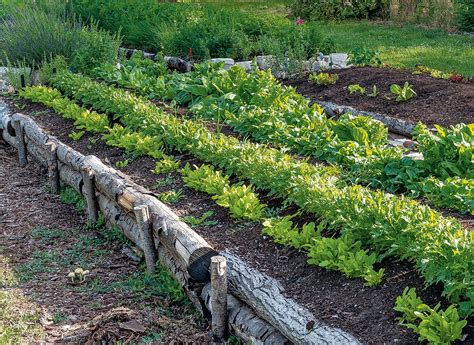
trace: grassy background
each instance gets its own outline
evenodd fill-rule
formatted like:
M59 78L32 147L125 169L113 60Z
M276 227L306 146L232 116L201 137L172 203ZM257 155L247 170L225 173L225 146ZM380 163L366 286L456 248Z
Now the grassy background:
M322 32L333 39L336 45L336 51L349 51L356 47L366 47L380 50L383 62L396 67L413 67L417 64L421 64L447 72L454 71L467 75L474 74L474 37L467 35L449 35L447 31L440 29L432 29L409 25L380 24L367 21L355 21L339 23L321 23Z

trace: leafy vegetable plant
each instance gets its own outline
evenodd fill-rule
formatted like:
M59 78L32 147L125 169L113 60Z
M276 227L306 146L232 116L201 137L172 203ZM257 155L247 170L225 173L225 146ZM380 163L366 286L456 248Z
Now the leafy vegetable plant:
M324 85L326 86L335 84L339 78L340 77L336 74L325 73L321 72L322 73L314 73L310 74L309 79L312 82L317 85Z
M467 325L467 320L460 320L458 312L454 305L449 306L446 310L440 310L440 306L439 302L433 309L425 304L416 294L416 289L406 287L401 296L397 297L394 309L403 314L400 318L400 323L409 328L419 335L419 341L426 341L432 344L450 344L461 338L462 330Z
M404 86L402 87L396 84L392 84L390 87L390 91L395 95L397 96L395 100L399 102L402 101L406 101L416 96L416 94L412 87L414 87L407 82L409 81L405 81Z
M356 92L361 93L359 94L364 94L366 91L366 89L360 85L358 84L352 84L348 86L348 90L350 94L352 94Z

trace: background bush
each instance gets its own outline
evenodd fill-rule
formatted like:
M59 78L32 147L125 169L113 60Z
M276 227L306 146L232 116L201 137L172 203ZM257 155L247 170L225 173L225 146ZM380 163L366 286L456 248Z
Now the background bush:
M29 66L39 65L57 56L63 56L71 65L79 71L85 72L91 68L98 66L106 62L112 62L117 59L119 49L121 42L117 35L111 35L92 22L89 26L85 26L67 14L64 1L49 1L30 2L27 6L7 8L7 13L0 21L0 60L14 64L25 63Z
M296 25L294 21L283 17L269 14L246 12L231 8L224 8L208 4L187 4L157 3L153 0L73 0L71 10L85 20L97 20L102 28L115 32L121 28L125 45L135 48L183 57L188 57L189 48L192 48L194 60L202 60L214 57L231 57L239 60L263 54L285 54L307 59L315 53L322 44L324 37L316 25Z
M298 17L315 20L340 20L352 18L357 19L369 19L381 17L386 17L388 10L389 0L307 0L295 0L293 4L290 7L293 15Z

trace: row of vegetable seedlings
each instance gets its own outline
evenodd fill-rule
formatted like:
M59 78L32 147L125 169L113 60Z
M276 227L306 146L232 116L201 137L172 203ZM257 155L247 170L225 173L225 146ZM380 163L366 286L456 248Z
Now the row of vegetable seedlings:
M189 106L190 113L196 117L225 122L237 132L260 142L285 147L296 153L317 158L338 166L344 179L349 183L362 184L392 192L406 192L411 196L423 196L435 205L470 213L474 213L474 163L471 158L474 150L474 125L461 125L448 129L438 126L436 135L420 123L414 132L415 138L420 143L419 147L424 156L424 160L418 160L403 156L403 149L387 147L387 129L383 124L368 117L344 115L336 121L326 118L318 105L309 106L309 101L290 88L284 87L267 71L257 71L247 73L238 66L226 71L217 65L197 65L194 72L186 74L168 74L164 64L136 57L125 62L119 70L110 64L97 69L93 72L103 79L134 90L149 99L158 98Z

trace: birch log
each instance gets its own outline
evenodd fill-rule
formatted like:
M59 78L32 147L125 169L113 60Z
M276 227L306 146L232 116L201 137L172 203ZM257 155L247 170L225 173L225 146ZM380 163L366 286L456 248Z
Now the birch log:
M222 340L226 337L227 329L227 266L225 257L219 256L215 256L211 258L211 304L212 326L212 332L215 339Z
M94 225L94 227L97 222L98 218L98 209L96 196L95 185L95 179L94 172L91 168L87 167L83 167L81 171L82 180L83 184L83 189L82 191L85 197L87 205L87 209L88 221Z
M45 144L47 149L46 152L47 156L48 174L48 178L51 190L54 194L59 194L60 190L60 180L58 163L57 156L57 145L53 142L49 142Z
M283 288L276 280L261 273L257 270L249 266L236 256L228 252L221 254L227 258L228 270L229 288L232 293L250 306L259 315L278 329L290 340L296 344L358 344L359 342L351 335L341 330L327 326L319 321L307 310L282 294Z
M18 155L19 163L20 167L24 167L28 164L27 157L27 153L25 140L23 124L18 120L13 120L12 123L15 130L16 144Z
M233 333L246 342L250 342L253 344L286 344L290 342L273 326L269 324L256 315L254 311L245 305L232 295L227 293L227 295L228 328L233 331ZM211 308L211 284L207 284L202 290L201 297L204 301L205 306L210 310Z
M151 227L151 220L149 211L148 206L144 205L134 206L134 211L135 217L138 227L143 250L145 257L146 264L148 272L153 273L155 272L155 267L157 260L157 254L155 244Z

